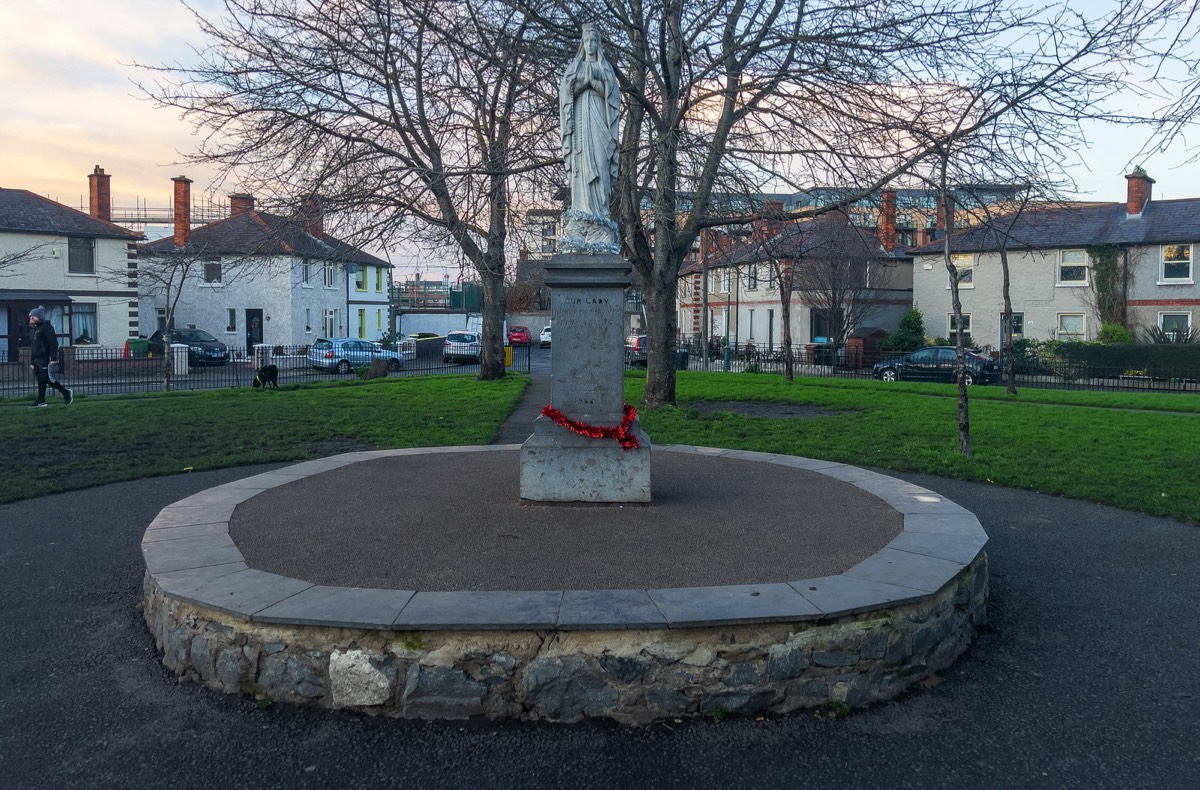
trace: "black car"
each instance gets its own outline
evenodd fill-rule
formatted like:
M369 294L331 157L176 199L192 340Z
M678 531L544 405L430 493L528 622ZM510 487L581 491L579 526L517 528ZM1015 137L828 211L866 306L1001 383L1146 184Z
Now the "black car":
M206 364L226 364L230 357L228 347L206 331L193 328L172 330L170 341L174 344L186 344L188 348L188 364L195 366ZM163 330L156 330L147 341L147 347L150 354L161 357L165 352Z
M931 346L904 355L878 362L873 366L873 376L884 381L921 381L952 382L956 381L956 348L947 346ZM978 352L967 350L964 355L965 381L966 385L994 383L1000 380L1000 371L995 362Z

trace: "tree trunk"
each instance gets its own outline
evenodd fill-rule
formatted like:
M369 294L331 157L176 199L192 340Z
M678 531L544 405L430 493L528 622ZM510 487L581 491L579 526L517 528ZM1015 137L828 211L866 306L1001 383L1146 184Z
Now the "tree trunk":
M647 325L646 330L648 346L647 351L646 382L644 399L646 408L651 409L664 405L675 405L676 369L676 341L677 317L675 299L675 288L658 277L656 273L643 281L643 287L645 296Z
M1002 328L1003 337L1002 346L1002 351L1005 362L1005 368L1004 372L1008 393L1015 395L1017 391L1015 384L1015 360L1013 356L1012 321L1012 312L1010 294L1010 278L1009 265L1006 246L1001 246L999 251L1002 270L1003 315Z
M791 268L786 265L779 265L779 320L780 324L779 339L784 345L784 378L792 382L796 374L796 360L792 356L792 283Z
M505 298L503 278L503 260L496 261L489 255L484 266L478 267L480 273L484 295L480 375L479 379L485 381L502 379L505 375L504 354L503 350L505 339L503 328L505 309Z

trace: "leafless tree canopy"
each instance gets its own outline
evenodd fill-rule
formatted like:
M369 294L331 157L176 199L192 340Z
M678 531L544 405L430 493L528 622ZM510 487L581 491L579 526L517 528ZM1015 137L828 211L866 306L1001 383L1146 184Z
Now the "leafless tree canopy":
M750 219L755 207L730 212L723 195L791 191L822 185L848 186L835 205L811 205L790 213L793 219L839 208L909 174L948 145L1002 119L1031 129L1021 134L1024 143L1063 152L1079 137L1065 132L1083 116L1114 112L1102 106L1121 85L1125 66L1146 54L1138 35L1179 11L1180 2L1119 0L1083 16L1066 5L1033 10L1000 0L901 0L885 3L863 0L708 0L703 2L604 0L587 5L543 0L511 0L552 32L569 37L582 21L596 21L606 30L607 45L622 84L627 110L613 212L622 227L624 249L640 276L647 300L649 348L647 404L674 401L675 281L681 264L701 228Z
M503 375L501 349L506 233L513 183L523 183L527 195L535 172L553 160L553 114L545 112L547 97L541 89L554 67L521 13L489 0L224 0L224 14L214 20L195 14L207 42L196 65L158 67L159 81L145 89L162 105L181 109L205 134L195 159L220 164L229 176L296 206L306 195L321 194L327 212L341 219L337 232L358 244L414 240L455 245L480 274L485 292L484 379Z

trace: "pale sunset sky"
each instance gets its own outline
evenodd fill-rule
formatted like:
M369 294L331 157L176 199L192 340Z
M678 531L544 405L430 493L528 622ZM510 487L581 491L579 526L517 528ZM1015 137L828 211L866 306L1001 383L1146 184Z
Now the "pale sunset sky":
M130 65L135 62L157 64L190 57L189 42L199 44L201 39L189 11L173 0L12 0L0 4L0 187L26 189L76 208L87 201L87 176L97 164L110 174L114 208L136 205L135 201L165 207L170 201L172 176L183 174L193 179L193 199L202 200L212 184L212 173L193 165L182 165L180 151L190 151L195 143L190 127L171 110L159 109L139 95L133 81L150 81L151 75ZM1142 143L1141 132L1097 129L1093 133L1093 148L1080 154L1084 164L1073 170L1082 199L1117 201L1125 198L1125 174ZM1170 151L1138 161L1157 182L1153 194L1156 199L1200 197L1200 164L1188 164L1182 143ZM197 9L216 9L217 0L192 0ZM221 184L215 195L221 199L235 187Z

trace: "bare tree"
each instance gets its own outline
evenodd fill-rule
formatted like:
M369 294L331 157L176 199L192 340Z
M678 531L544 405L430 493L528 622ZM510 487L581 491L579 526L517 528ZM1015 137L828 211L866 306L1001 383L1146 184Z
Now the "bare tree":
M484 297L484 343L481 379L503 377L502 333L507 234L513 181L555 160L550 133L555 123L551 99L538 86L551 84L545 70L555 61L539 52L536 36L521 13L491 0L225 0L222 17L194 14L208 44L199 53L199 64L158 67L159 83L144 89L161 105L178 109L207 135L192 159L218 164L225 174L296 205L305 196L319 193L329 209L343 218L338 233L359 246L373 242L385 246L405 241L454 245L480 276Z
M1021 9L1000 0L898 0L884 4L862 0L817 0L813 2L713 0L698 3L603 0L584 9L563 0L511 0L562 37L575 36L581 21L596 21L605 28L625 100L626 114L613 210L621 228L623 248L641 281L646 300L649 345L646 402L650 407L675 401L676 277L699 232L707 227L751 221L754 210L739 218L713 211L714 199L724 192L744 193L747 183L764 192L799 190L817 183L849 186L836 201L789 211L789 219L811 217L845 206L874 192L930 156L941 143L988 124L994 117L1038 100L1073 75L1113 77L1126 57L1119 49L1135 50L1138 32L1171 4L1165 0L1118 0L1099 23L1061 10ZM980 106L968 125L930 124L925 116L956 86L990 83L997 101ZM923 123L926 135L912 134ZM1083 98L1092 98L1099 80Z
M16 274L12 270L21 264L46 257L41 251L52 246L52 242L43 242L45 243L34 244L22 249L0 254L0 277Z

